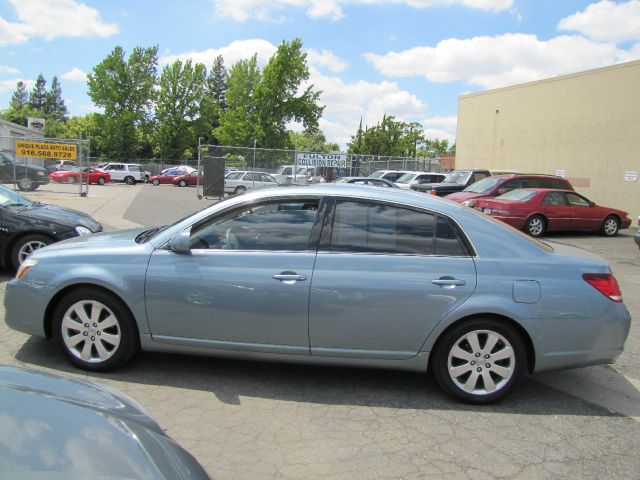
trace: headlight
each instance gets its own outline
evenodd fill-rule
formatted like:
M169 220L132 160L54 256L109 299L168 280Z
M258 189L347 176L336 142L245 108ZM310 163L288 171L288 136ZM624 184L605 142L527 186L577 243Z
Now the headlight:
M16 279L20 280L23 276L24 277L29 270L38 263L38 261L34 259L30 258L26 258L22 263L18 269L16 275Z
M78 226L74 228L76 229L75 230L78 235L81 236L89 235L93 233L91 230L83 226Z
M46 176L46 173L42 171L38 171L40 170L36 171L36 176Z
M470 201L470 200L466 200L462 202L462 206L463 205L467 207L471 207L473 206L473 202Z

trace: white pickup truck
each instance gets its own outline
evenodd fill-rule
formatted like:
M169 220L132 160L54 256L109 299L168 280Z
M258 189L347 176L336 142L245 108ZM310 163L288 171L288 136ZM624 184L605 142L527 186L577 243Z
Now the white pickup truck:
M100 168L110 174L112 181L121 181L129 185L133 185L139 182L146 182L148 176L140 164L118 163L109 163L99 168Z

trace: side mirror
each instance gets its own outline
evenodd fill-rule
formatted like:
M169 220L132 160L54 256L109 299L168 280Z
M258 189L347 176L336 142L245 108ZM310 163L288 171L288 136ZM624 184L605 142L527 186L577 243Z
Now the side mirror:
M594 202L590 201L589 203L589 207L595 207L596 205Z
M191 240L190 227L188 229L181 231L170 240L169 245L170 250L177 253L189 254L191 251Z

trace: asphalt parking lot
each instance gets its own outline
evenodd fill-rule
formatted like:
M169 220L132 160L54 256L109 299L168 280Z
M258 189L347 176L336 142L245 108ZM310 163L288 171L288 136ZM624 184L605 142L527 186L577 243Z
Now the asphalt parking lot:
M546 239L579 246L606 258L611 263L634 321L626 349L615 365L590 367L529 377L507 400L484 408L457 403L445 397L429 377L412 373L272 364L187 356L143 353L123 369L110 374L88 374L70 367L53 343L11 331L0 321L0 363L61 372L114 386L139 401L171 436L197 457L215 479L325 478L338 479L400 478L411 479L438 478L466 479L523 478L640 478L640 333L637 322L640 317L640 255L631 231L624 231L616 238L605 238L594 235L554 235ZM196 198L194 188L111 185L91 188L89 197L82 198L56 190L57 186L47 186L31 195L35 198L90 212L108 228L169 223L211 203ZM0 277L1 291L12 274L3 271Z

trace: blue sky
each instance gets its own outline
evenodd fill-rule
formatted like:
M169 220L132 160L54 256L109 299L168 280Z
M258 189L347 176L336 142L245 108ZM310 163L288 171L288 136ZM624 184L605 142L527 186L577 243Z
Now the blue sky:
M328 139L346 145L362 117L365 124L376 124L385 112L402 120L421 122L428 137L455 140L458 95L640 59L640 0L617 1L559 0L184 0L175 3L141 0L0 0L0 108L6 108L18 79L27 82L30 88L40 72L49 82L54 75L61 79L64 99L71 114L80 115L96 110L86 93L85 75L118 44L130 52L133 47L159 45L161 67L177 59L192 58L210 67L216 55L222 54L227 66L256 52L263 65L281 41L301 37L311 71L310 83L322 91L321 102L327 106L320 124Z

